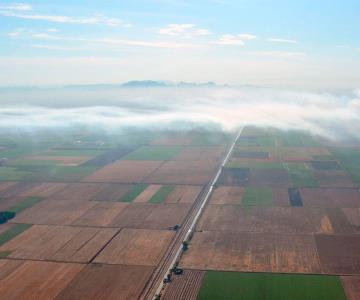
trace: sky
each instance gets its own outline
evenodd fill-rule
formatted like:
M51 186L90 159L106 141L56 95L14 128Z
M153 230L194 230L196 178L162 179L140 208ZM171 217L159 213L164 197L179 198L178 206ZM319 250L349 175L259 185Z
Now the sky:
M289 87L312 89L360 89L360 2L356 0L239 0L235 1L225 0L136 0L72 1L66 0L15 2L0 0L0 86L89 84L118 83L134 80L158 80L200 82L214 81L220 84Z

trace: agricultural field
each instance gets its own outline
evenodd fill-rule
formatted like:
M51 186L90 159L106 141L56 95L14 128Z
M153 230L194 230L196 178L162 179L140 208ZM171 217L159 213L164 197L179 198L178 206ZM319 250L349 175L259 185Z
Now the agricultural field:
M10 138L0 137L0 155L6 158L0 163L0 294L9 299L140 299L171 251L181 244L181 239L229 148L234 134L196 130L177 132L135 131L110 135L80 131L53 137L46 132L32 144L29 136ZM173 274L162 293L161 299L308 299L354 300L359 297L360 273L360 195L357 176L358 150L339 144L334 145L306 132L246 127L237 141L232 155L222 170L188 244L176 266L182 270L181 276Z

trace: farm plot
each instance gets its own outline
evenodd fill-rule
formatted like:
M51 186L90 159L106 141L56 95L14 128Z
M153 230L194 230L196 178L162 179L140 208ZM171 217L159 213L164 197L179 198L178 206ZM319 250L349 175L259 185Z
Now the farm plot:
M178 186L175 186L175 187L172 192L168 195L165 201L165 203L194 203L200 193L202 189L202 186L193 186L182 185Z
M12 184L7 188L0 192L0 197L3 198L17 197L24 194L26 192L37 186L37 184L36 183L24 182L17 182L16 184Z
M167 136L156 139L155 140L151 142L151 145L173 146L180 146L191 145L192 141L192 137L188 135L184 134L177 134L175 133L170 136Z
M156 170L149 176L143 181L147 183L160 184L175 184L202 185L208 183L214 174L216 167L217 163L213 161L201 160L195 161L167 161Z
M260 152L240 151L236 151L233 153L233 157L245 158L262 159L268 159L270 156L268 152Z
M128 193L130 192L130 191L133 187L133 185L129 184L104 184L102 189L93 197L89 200L98 201L120 201L120 199Z
M246 232L263 232L285 234L300 234L323 233L333 233L333 227L329 217L325 209L310 209L286 207L254 207L250 210L237 205L210 205L207 208L198 225L198 230L213 231Z
M138 228L161 229L166 229L169 227L176 225L181 225L191 206L191 204L132 204L128 206L117 216L113 220L109 226L123 228L121 227Z
M322 270L324 273L345 275L348 274L360 274L360 235L315 235L315 239L317 247L321 265Z
M17 182L0 182L0 198L2 195L2 193L9 189L13 186L17 184Z
M205 273L204 271L192 270L184 270L183 274L179 276L173 276L170 283L167 287L164 294L163 293L162 299L167 300L171 300L175 299L180 300L196 300L202 284Z
M62 291L55 299L58 300L86 300L90 299L105 300L111 300L124 299L133 300L138 299L143 288L149 279L153 269L152 267L142 266L110 265L96 264L89 264L81 272L76 275L73 279Z
M294 187L317 187L318 183L316 178L313 172L311 167L306 163L287 163L286 165L289 171L291 181Z
M160 161L150 161L152 160L144 161L129 161L121 160L105 166L84 179L82 180L85 182L94 182L117 183L130 183L141 182L144 178L148 176L158 168L164 162Z
M286 188L290 186L290 184L289 175L287 171L283 169L251 169L250 174L249 185L255 187L271 187Z
M265 160L266 161L244 159L234 158L232 157L231 159L226 165L227 168L247 168L251 170L255 169L256 170L260 170L264 169L269 170L279 170L283 169L283 165L279 162L275 161Z
M105 229L63 226L35 225L1 246L0 251L9 252L8 258L39 260L44 260L68 262L89 262L106 243L117 233L118 229L105 228Z
M143 146L139 148L130 153L123 158L125 160L139 160L162 161L169 160L181 151L181 147L175 146Z
M152 266L156 266L160 260L175 233L167 230L157 230L135 229L123 229L100 253L95 259L95 263L118 264Z
M278 150L281 157L282 161L289 162L302 162L311 161L315 159L319 159L321 157L327 158L331 155L330 154L327 148L322 148L296 147L288 148L282 147L278 149Z
M183 147L179 153L172 158L172 160L181 161L194 161L199 160L218 161L222 155L224 151L224 147L219 147L215 146L207 147L192 146L190 147Z
M225 299L229 300L242 299L261 300L266 299L270 300L289 299L293 300L314 299L341 300L346 300L341 283L338 277L334 276L286 274L252 273L226 272L220 272L208 271L205 275L198 299L200 300Z
M1 225L0 240L0 246L4 244L10 240L23 232L31 227L31 225L25 224L10 224L9 223ZM5 254L3 253L7 254L2 256L6 256L10 253L5 251L1 253Z
M109 226L118 215L127 207L128 203L108 202L102 202L97 204L88 210L82 215L72 223L73 225L84 226L88 226L105 227Z
M145 203L149 201L162 187L161 185L149 185L132 201L135 203Z
M230 186L218 186L214 191L210 199L210 203L215 205L216 204L222 205L225 204L241 204L244 193L244 188L242 187Z
M52 200L72 200L87 201L93 198L98 194L104 189L108 186L104 184L92 183L72 183L74 184L69 184L63 189L57 193L53 194L51 197Z
M219 179L218 182L219 185L232 186L244 186L248 185L250 174L250 170L247 168L223 168Z
M300 191L304 207L336 207L351 208L360 207L360 193L357 189L339 188L301 188Z
M54 164L52 165L72 166L76 166L84 163L90 159L91 159L91 156L64 156L42 155L32 155L34 156L30 156L19 159L13 162L12 165L18 166L25 165L40 164L49 165Z
M36 299L43 300L54 299L65 286L82 270L83 266L79 264L32 261L27 261L20 264L16 261L12 264L19 264L15 269L2 276L0 282L0 294L3 299ZM10 261L6 261L7 265Z
M29 189L28 189L23 192L18 194L19 197L42 197L47 198L63 189L68 186L67 185L66 183L49 183L43 182L45 183L39 183Z
M354 227L358 229L360 228L360 208L342 208L342 211L346 218L349 223Z
M181 268L209 270L239 271L254 272L307 273L320 273L320 268L313 236L309 235L292 235L261 233L243 233L211 231L204 231L202 232L196 232L190 244L189 248L185 253L180 263Z
M340 165L339 165L337 161L326 161L322 160L324 161L311 161L311 164L314 169L320 171L337 171L342 169Z
M349 187L349 188L353 187L357 187L358 186L354 183L349 174L348 174L344 171L340 170L337 170L333 171L314 171L313 173L320 187Z
M52 200L45 200L32 207L27 209L16 216L11 222L16 223L34 224L57 225L69 225L81 216L88 210L98 203L91 201L86 201L70 200L66 201Z
M341 281L343 285L347 299L348 300L356 300L360 299L360 276L341 276Z

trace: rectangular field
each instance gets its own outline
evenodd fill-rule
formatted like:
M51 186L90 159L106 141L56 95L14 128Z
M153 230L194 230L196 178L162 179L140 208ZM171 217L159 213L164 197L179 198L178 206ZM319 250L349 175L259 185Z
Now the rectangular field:
M320 269L315 242L313 236L293 234L293 235L261 233L244 233L209 231L203 231L201 232L196 232L191 241L189 248L185 253L180 263L181 267L190 269L213 270L235 271L252 272L306 273L319 273Z
M174 232L163 230L130 229L124 228L116 236L95 259L95 263L117 264L151 266L156 266L165 252L171 240L174 236Z

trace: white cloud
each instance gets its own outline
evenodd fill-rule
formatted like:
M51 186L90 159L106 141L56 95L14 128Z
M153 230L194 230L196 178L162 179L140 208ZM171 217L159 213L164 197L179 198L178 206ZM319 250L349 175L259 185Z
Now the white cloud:
M69 24L80 24L95 25L118 26L122 26L127 28L131 26L131 24L129 24L120 19L116 18L112 18L101 15L97 15L90 17L77 17L57 15L49 15L43 14L29 13L23 12L18 9L6 9L0 7L0 15L2 16L18 18L22 19L35 20L45 21L49 22Z
M297 44L299 43L295 40L290 39L276 38L270 38L266 40L270 42L281 43L296 44Z
M170 24L166 26L166 27L159 30L159 33L163 35L175 36L179 36L181 35L186 37L197 36L204 36L209 35L211 34L209 30L203 28L199 28L194 24Z
M229 46L227 45L231 46L235 45L236 46L242 46L245 44L243 40L239 37L235 35L225 34L226 35L222 35L215 43L215 44Z
M250 34L244 33L246 34L238 34L237 37L243 40L253 40L257 38L257 36Z
M13 3L15 4L4 5L0 5L0 10L4 10L21 11L28 11L32 10L32 9L31 5L24 3Z

